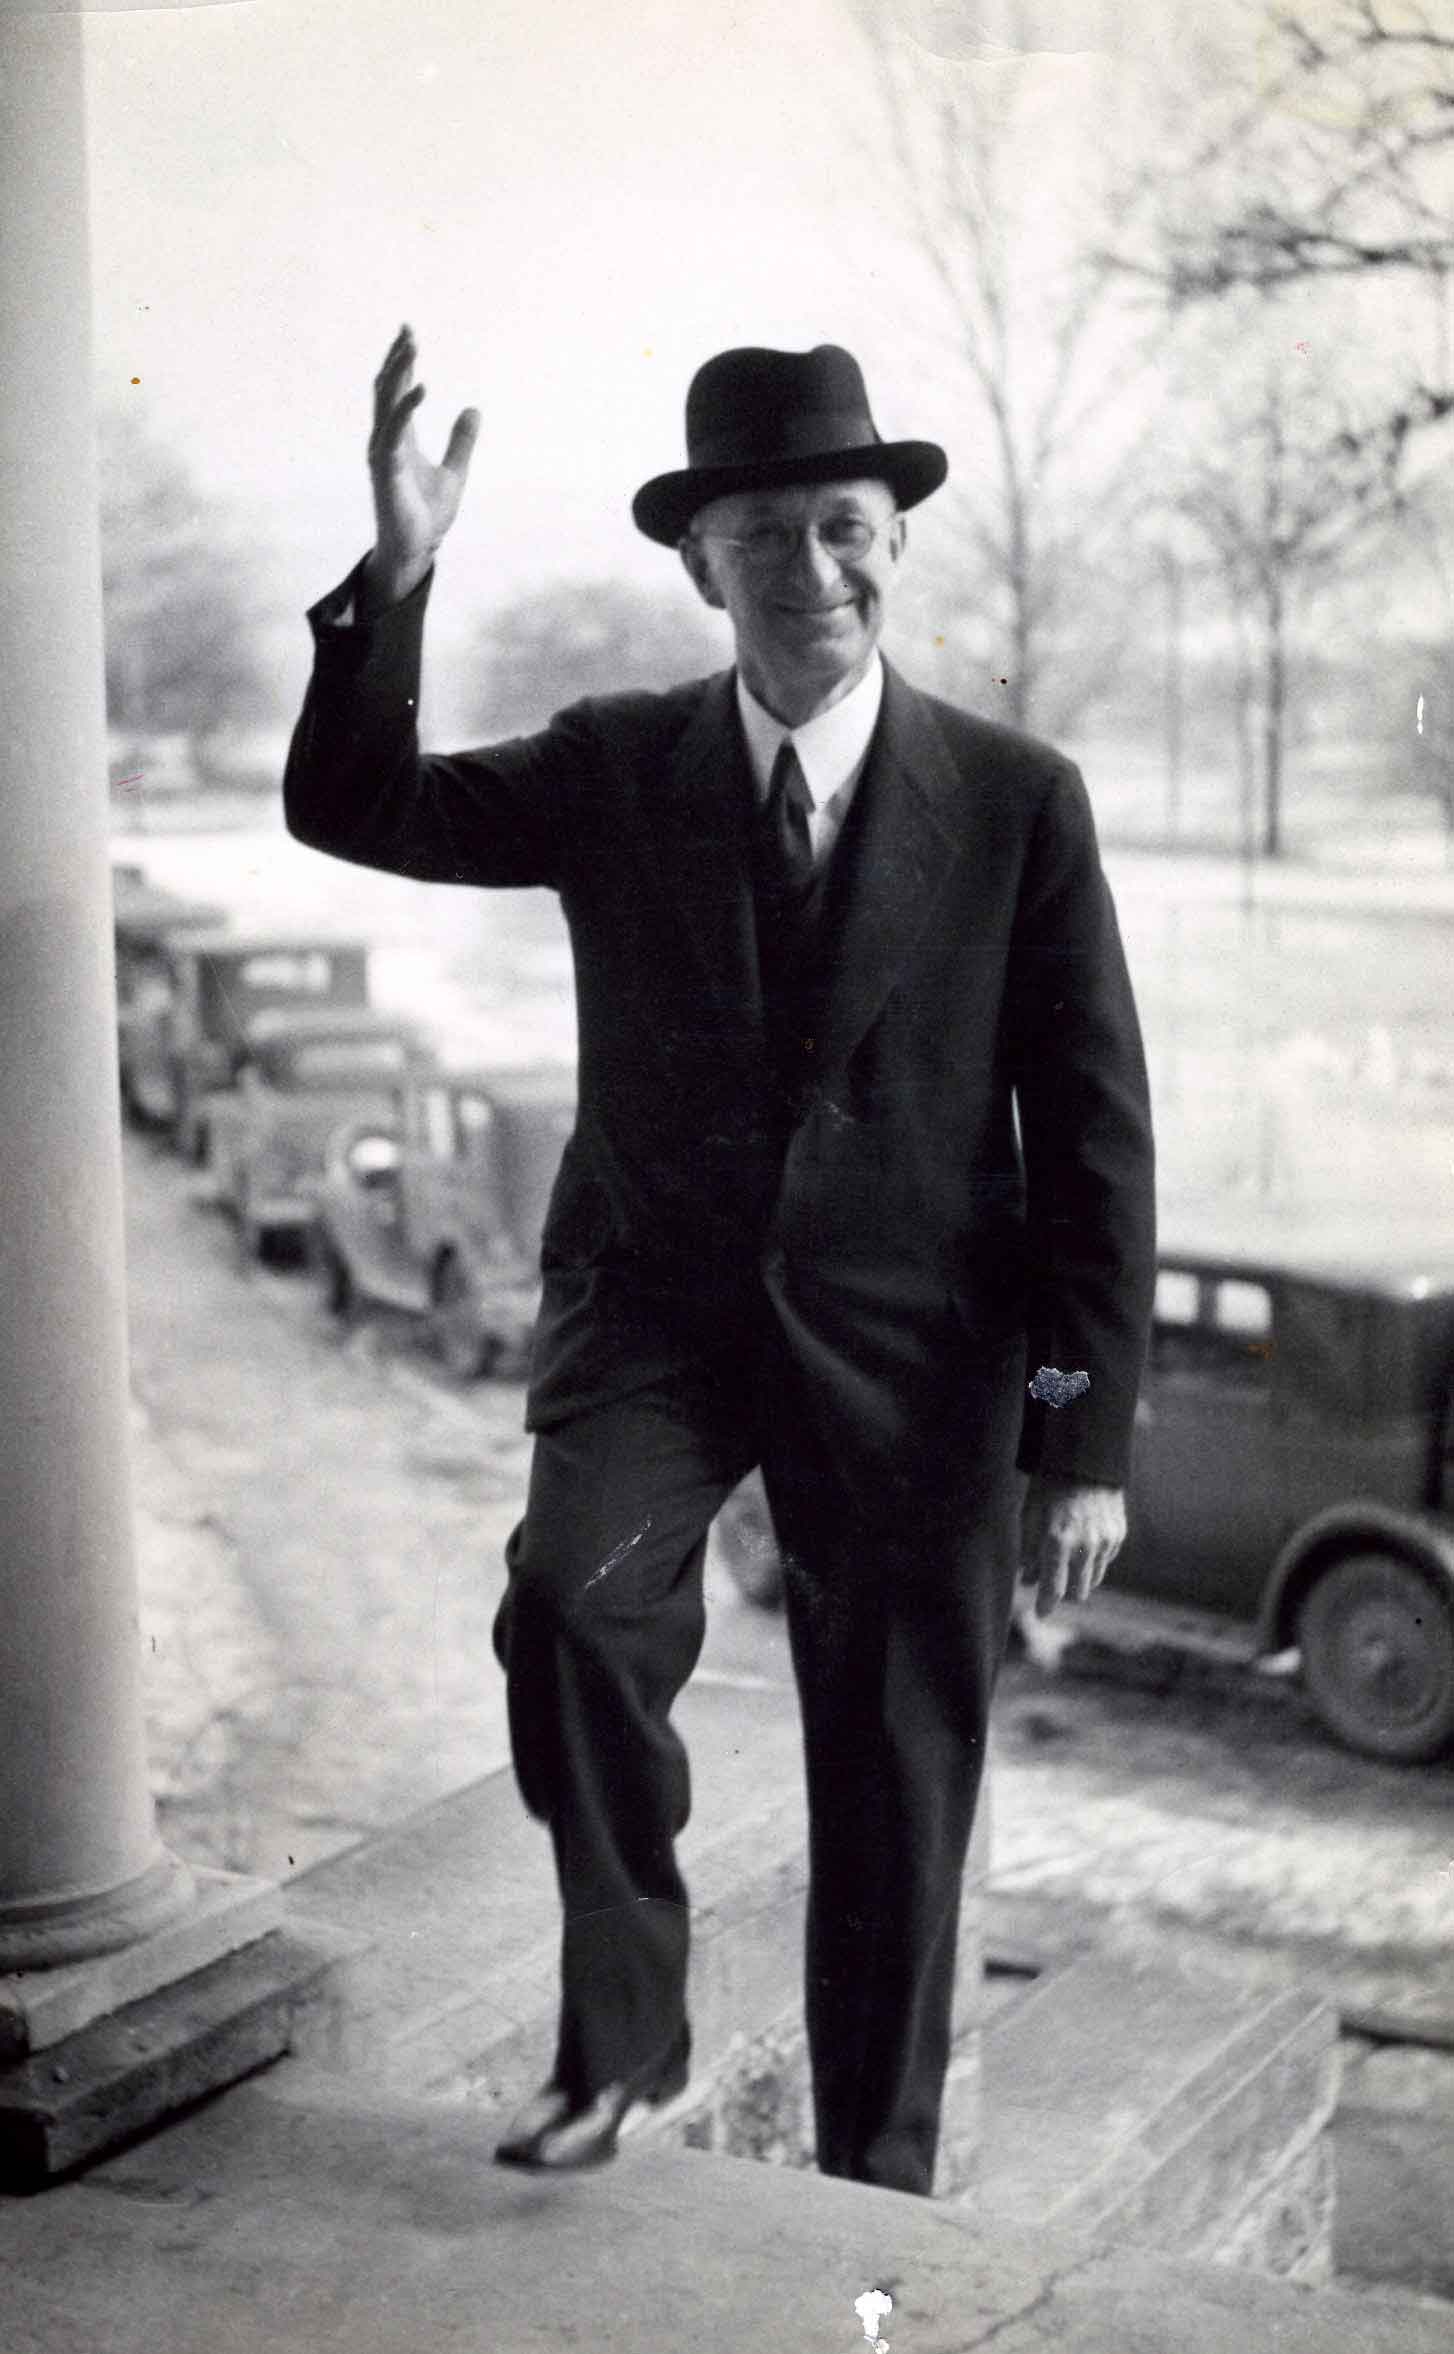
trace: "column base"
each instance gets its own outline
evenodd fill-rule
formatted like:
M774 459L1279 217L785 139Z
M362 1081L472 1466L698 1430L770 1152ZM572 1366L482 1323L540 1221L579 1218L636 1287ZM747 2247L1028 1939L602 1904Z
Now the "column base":
M326 1997L327 1983L341 1955L337 1943L315 1935L306 1943L276 1929L231 1954L101 2018L0 2073L0 2193L30 2193L62 2179L286 2054L293 2046L300 2016Z
M80 1960L0 1975L0 2069L52 2047L97 2020L181 1980L268 1934L282 1923L282 1893L274 1882L200 1867L187 1873L188 1908L125 1945Z
M110 1953L149 1937L192 1909L197 1887L190 1867L163 1849L143 1873L115 1887L60 1897L0 1901L0 1973L26 1972L62 1966Z

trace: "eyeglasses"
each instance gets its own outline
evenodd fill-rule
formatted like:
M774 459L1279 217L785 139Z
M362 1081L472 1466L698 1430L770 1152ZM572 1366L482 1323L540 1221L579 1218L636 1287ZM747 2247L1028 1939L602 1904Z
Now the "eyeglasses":
M699 538L713 540L736 551L750 569L776 569L794 557L810 535L830 558L840 563L862 559L897 517L897 511L876 524L855 514L833 515L818 523L763 522L739 537L709 530L698 533Z

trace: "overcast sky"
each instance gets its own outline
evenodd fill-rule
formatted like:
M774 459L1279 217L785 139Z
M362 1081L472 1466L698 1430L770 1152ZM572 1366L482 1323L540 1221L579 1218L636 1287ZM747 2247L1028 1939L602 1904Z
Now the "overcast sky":
M437 451L459 406L480 405L485 431L434 601L432 641L446 655L493 599L572 570L660 581L671 561L632 530L627 502L640 480L681 461L683 392L701 358L732 343L844 341L862 358L881 430L945 441L956 481L972 485L978 452L966 443L962 385L915 332L943 314L924 258L904 231L872 60L847 0L231 0L231 4L87 13L97 379L102 403L133 401L182 449L204 493L232 498L270 566L281 608L296 616L368 543L364 455L371 374L402 317L416 326L429 393L421 430ZM877 19L932 56L943 87L1005 93L1020 73L1010 180L1016 205L1045 207L1045 246L1080 171L1119 169L1156 145L1188 48L1246 22L1235 0L1089 0L876 0ZM953 555L946 505L933 501L914 522L920 560ZM1289 366L1314 369L1330 348L1322 326L1288 316ZM1028 66L1007 65L1000 40L1018 14L1038 44ZM283 663L306 666L300 624L280 633ZM1367 332L1336 341L1369 353Z
M486 424L445 592L478 605L485 583L596 562L651 575L661 561L623 521L630 492L647 475L680 462L683 390L701 358L730 343L844 341L862 357L883 431L954 439L951 389L924 377L901 332L921 266L898 234L874 143L879 134L869 58L838 0L418 0L245 0L239 5L88 15L97 363L102 399L137 399L180 444L206 487L242 497L280 553L289 596L314 593L366 543L363 459L370 374L401 317L416 325L430 394L424 426L437 445L458 406L477 401ZM1108 78L1132 73L1121 12L1093 0L1037 0L1038 76L1066 136L1026 166L1050 177L1076 138L1093 137ZM903 0L899 19L969 72L994 9ZM1075 46L1115 38L1123 53L1113 69Z

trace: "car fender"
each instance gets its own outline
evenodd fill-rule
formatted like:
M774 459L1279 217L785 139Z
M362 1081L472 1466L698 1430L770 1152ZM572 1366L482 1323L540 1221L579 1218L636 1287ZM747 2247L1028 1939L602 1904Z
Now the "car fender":
M317 1202L314 1218L312 1248L319 1258L331 1250L346 1269L350 1281L361 1299L372 1300L386 1293L389 1268L382 1238L376 1224L353 1201L330 1198L326 1191Z
M1328 1507L1300 1526L1278 1556L1264 1591L1257 1630L1260 1649L1272 1653L1295 1643L1298 1606L1317 1573L1328 1562L1351 1551L1371 1547L1397 1554L1425 1569L1454 1601L1454 1523L1402 1510L1376 1500L1362 1499Z
M395 1271L399 1254L396 1237L382 1230L369 1205L350 1190L334 1191L326 1184L315 1206L315 1232L319 1243L331 1246L344 1263L359 1293L372 1298L381 1284L387 1286L388 1277Z

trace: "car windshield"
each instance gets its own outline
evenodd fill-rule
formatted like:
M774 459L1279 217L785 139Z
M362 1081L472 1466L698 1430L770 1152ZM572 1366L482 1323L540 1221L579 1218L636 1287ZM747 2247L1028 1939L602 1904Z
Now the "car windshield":
M278 1005L361 1005L367 1002L366 966L360 956L347 950L325 947L288 949L270 947L229 954L208 954L199 961L196 975L202 1004L208 1009L209 1019L237 1028L254 1012Z
M371 1039L354 1038L321 1040L293 1048L283 1060L279 1075L283 1084L297 1088L341 1088L401 1077L407 1067L408 1053L405 1041L396 1037Z
M283 993L303 995L327 995L334 984L335 961L323 950L303 952L261 952L241 958L231 968L230 983L248 993Z

